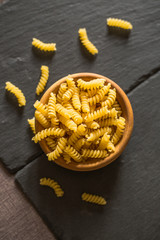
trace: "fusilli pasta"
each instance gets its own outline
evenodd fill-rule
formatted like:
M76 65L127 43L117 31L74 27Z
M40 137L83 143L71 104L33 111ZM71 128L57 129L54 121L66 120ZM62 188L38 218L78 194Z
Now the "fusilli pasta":
M82 43L89 52L93 55L97 54L98 53L98 49L90 42L88 38L86 29L85 28L81 28L80 30L79 28L79 35L81 43Z
M30 128L31 128L33 133L36 134L35 127L35 117L31 118L33 119L28 119L28 124L29 122Z
M36 94L38 95L42 92L43 92L44 89L48 80L49 74L49 68L46 66L41 66L41 75L40 80L37 86L36 90Z
M41 51L48 52L52 52L56 51L56 44L54 43L45 43L41 41L36 38L33 38L32 45L33 46Z
M26 104L26 100L24 95L22 91L17 87L10 82L9 81L7 82L6 83L5 89L15 95L18 101L19 105L19 107L25 106Z
M60 157L60 156L63 152L67 143L67 139L63 137L59 139L57 143L57 145L54 151L50 153L47 154L48 158L49 161L53 161L59 157Z
M113 18L108 18L107 21L107 25L110 27L116 27L128 30L131 30L133 27L131 23L127 21L121 19Z
M51 128L45 129L37 133L32 139L36 144L37 142L42 140L47 137L52 136L54 136L61 137L65 135L65 130L58 128L52 127L54 128Z
M81 197L82 197L82 200L87 202L94 203L100 205L106 205L107 202L106 201L103 197L96 195L85 193L83 193Z
M77 151L70 145L69 145L65 148L64 152L65 150L65 154L66 153L73 159L77 162L81 162L82 160L82 156L77 152L79 151Z
M53 189L57 197L62 197L64 194L64 192L60 186L55 180L48 178L41 178L40 181L40 185L45 186L47 186Z

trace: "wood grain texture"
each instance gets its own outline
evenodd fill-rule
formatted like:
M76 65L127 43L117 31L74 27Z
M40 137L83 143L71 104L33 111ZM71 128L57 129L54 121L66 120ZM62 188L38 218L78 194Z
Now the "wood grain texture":
M33 104L36 99L35 91L40 75L40 69L41 65L47 65L50 69L50 78L47 87L62 77L70 73L83 72L92 72L101 74L110 78L122 87L122 89L127 90L142 76L159 66L160 52L158 51L160 38L158 22L160 18L159 11L160 4L159 1L140 1L128 2L124 0L120 2L118 0L110 1L82 1L81 3L67 0L57 1L54 2L45 0L21 1L16 0L14 1L6 1L0 5L0 26L1 32L0 45L2 46L0 52L0 63L1 69L0 73L1 85L0 103L1 121L1 145L2 149L0 157L9 170L15 171L23 166L36 155L40 153L40 149L32 144L28 133L26 119L33 116ZM133 25L133 30L128 39L114 34L109 34L106 25L106 17L118 17L130 21ZM31 43L34 36L45 42L57 42L57 51L54 56L49 58L37 56L32 50ZM17 103L11 95L6 94L4 89L6 80L12 82L23 90L27 101L27 105L23 111L17 108ZM95 57L88 55L80 43L77 30L81 27L86 27L89 38L96 46L100 53Z
M160 239L160 217L159 213L160 205L160 185L159 181L160 177L160 163L159 159L160 153L160 149L158 145L160 141L160 124L160 111L158 111L160 86L160 71L158 73L142 84L129 95L131 101L133 106L135 120L135 124L132 137L127 147L119 159L106 167L96 171L90 172L74 172L60 167L48 161L44 155L28 165L25 168L17 173L16 178L24 192L32 202L34 206L58 239L65 240L77 239L80 240L102 240L109 239L113 240L122 239L126 240L131 239L135 240L139 239L143 240ZM64 198L58 200L50 189L43 188L38 184L41 177L52 177L60 183L64 191ZM104 207L97 206L82 202L80 197L83 192L89 192L95 194L102 195L107 201L107 205Z

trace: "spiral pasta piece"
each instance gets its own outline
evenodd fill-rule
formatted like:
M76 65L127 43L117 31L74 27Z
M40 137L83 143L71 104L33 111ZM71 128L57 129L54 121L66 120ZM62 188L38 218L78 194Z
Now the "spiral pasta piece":
M89 90L87 89L92 90L102 87L103 87L106 80L104 79L94 79L88 82L85 81L81 79L78 79L77 82L79 88L85 90Z
M65 150L65 154L66 153L73 159L77 162L81 162L82 160L82 156L77 152L79 151L77 151L70 145L69 145L65 148L64 152Z
M122 109L121 109L120 105L116 99L114 103L113 106L112 104L113 109L114 107L117 112L117 116L120 117L122 113Z
M55 180L48 178L41 178L40 181L40 185L45 186L47 186L53 189L57 197L62 197L64 194L64 192L61 187Z
M110 27L116 27L128 30L131 30L133 27L131 23L127 21L121 19L113 18L108 18L107 21L107 25Z
M68 144L71 145L75 144L75 143L80 137L85 135L86 133L86 126L83 124L82 124L78 126L77 131L72 134L68 139Z
M98 120L98 125L99 123L100 127L112 126L116 126L117 124L117 119L112 118L108 118L106 119L102 119Z
M93 55L97 54L98 53L98 49L90 42L88 38L86 29L84 28L80 28L79 30L79 34L80 40L81 42L88 51Z
M67 128L74 131L75 133L77 130L77 125L73 120L64 118L63 116L59 116L59 118L60 122L64 124Z
M58 116L51 118L51 127L58 126L59 126L59 119L56 117Z
M88 122L90 122L97 119L102 117L108 114L109 111L107 107L104 107L100 109L96 111L95 111L92 113L88 113L86 117L85 116L85 121Z
M31 128L33 133L36 134L35 127L35 117L31 118L33 119L29 119L27 120L30 126L30 128Z
M90 105L96 105L94 104L98 103L103 100L104 97L108 92L111 86L111 85L112 84L108 83L109 84L103 87L98 91L97 90L97 94L90 98L88 98L88 103L89 101Z
M34 104L34 107L46 117L48 116L48 111L45 106L44 104L37 100Z
M89 102L88 104L86 93L82 91L80 95L81 97L81 101L82 111L85 112L89 113L90 111Z
M116 97L116 89L110 89L109 91L107 100L101 103L101 105L102 107L107 106L108 108L112 108L110 107L114 104Z
M91 132L87 137L87 141L91 141L92 142L97 139L101 136L105 134L104 133L108 132L106 133L111 134L112 130L110 127L102 127L104 128L100 128Z
M68 154L64 152L63 155L64 161L65 159L66 164L69 164L71 162L71 158Z
M60 104L56 104L56 110L59 114L68 119L72 118L71 117L71 114L69 110L68 110Z
M115 148L114 144L110 141L109 141L106 148L107 148L108 152L115 152Z
M86 149L82 149L82 157L93 158L104 158L108 155L107 151L103 150L98 150Z
M81 113L79 113L74 109L70 103L65 103L63 106L68 110L70 111L71 115L71 117L76 124L81 124L83 120L80 114Z
M107 131L106 133L103 134L105 135L103 135L99 145L99 149L102 150L108 149L107 148L107 143L108 145L110 138L110 134L109 136Z
M68 83L61 83L61 84L58 91L57 98L57 102L60 103L62 102L62 98L64 94L67 90L68 89L67 84Z
M81 103L79 93L78 87L77 89L76 87L72 97L72 103L74 108L79 111L81 110Z
M41 51L48 52L52 52L56 51L56 44L54 43L45 43L41 41L36 38L33 38L32 45L33 46Z
M117 127L116 131L113 136L111 140L111 141L114 145L117 144L117 143L120 139L123 134L123 133L125 129L125 119L123 117L119 117L121 118L117 119Z
M76 87L75 88L75 83L73 79L73 78L68 77L66 80L68 86L68 90L63 94L62 99L63 101L67 101L70 100L74 92Z
M26 104L26 100L24 95L22 91L17 87L10 82L9 81L7 82L6 83L5 89L13 94L14 94L18 101L19 105L19 107L25 106Z
M107 202L106 201L103 197L96 195L85 193L83 193L81 197L82 197L82 200L88 202L100 205L106 205Z
M52 93L54 92L51 92L48 102L48 116L49 118L56 117L56 109L55 111L56 105L56 95Z
M90 98L97 94L98 88L94 89L87 89L88 97Z
M63 137L59 139L57 143L57 145L54 151L50 153L47 154L48 159L49 161L53 161L58 158L60 157L60 156L63 152L65 148L67 143L67 139Z
M47 83L49 76L49 68L46 66L42 65L41 68L41 75L40 80L37 86L36 90L36 94L38 95L42 92L43 92L44 89Z
M78 152L81 148L85 143L85 140L86 139L82 138L80 139L75 143L74 147Z
M52 151L55 150L57 144L55 140L51 138L47 137L46 140L48 146Z
M32 139L36 144L37 142L42 140L46 138L46 137L53 136L61 137L65 135L65 130L58 128L52 127L54 128L51 128L45 129L37 133Z
M38 122L45 128L49 128L50 127L50 123L47 121L46 117L44 117L42 113L40 113L37 109L35 112L35 117Z
M90 121L92 122L86 122L86 126L90 129L95 129L100 128L100 127L99 123L95 121Z

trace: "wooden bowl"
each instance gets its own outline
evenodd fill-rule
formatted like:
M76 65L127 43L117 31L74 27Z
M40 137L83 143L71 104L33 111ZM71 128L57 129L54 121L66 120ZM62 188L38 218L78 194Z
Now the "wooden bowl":
M62 157L54 161L57 163L57 164L65 168L70 169L76 171L89 171L98 169L103 167L109 164L118 158L125 148L131 136L133 125L134 120L133 119L133 111L129 100L127 96L121 88L114 82L108 78L98 74L90 73L75 73L77 74L72 74L71 77L76 81L80 78L86 81L89 81L96 78L102 78L106 80L106 83L111 83L112 87L116 89L117 95L117 99L122 109L122 116L125 118L126 122L125 130L123 135L121 139L117 144L115 147L115 152L110 154L109 156L104 159L88 159L88 161L78 163L73 161L67 165L65 161L64 161ZM40 101L44 104L46 104L47 103L51 92L57 93L58 90L61 83L65 82L65 77L63 78L62 78L56 82L45 92ZM50 152L51 152L47 145L45 140L43 140L39 142L39 143L42 149L46 154ZM37 120L35 123L36 131L36 133L44 129L39 123Z

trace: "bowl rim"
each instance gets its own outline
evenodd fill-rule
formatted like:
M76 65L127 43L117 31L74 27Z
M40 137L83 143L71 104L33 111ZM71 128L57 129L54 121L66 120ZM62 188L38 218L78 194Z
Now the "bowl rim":
M68 74L75 80L76 80L80 78L84 79L87 78L95 79L97 78L101 78L105 79L107 83L111 83L112 88L116 88L117 96L118 101L122 109L122 105L126 108L125 115L127 115L127 119L124 134L123 134L121 139L116 145L116 152L112 153L107 157L98 161L93 159L89 163L88 161L84 163L82 162L78 163L73 161L72 162L68 164L64 161L62 157L58 158L59 159L54 160L54 162L64 168L76 171L90 171L99 169L111 163L117 159L121 154L124 150L131 136L133 129L134 122L133 111L131 104L127 96L120 86L112 80L104 76L99 74L86 72L81 72L83 73ZM57 81L48 88L43 95L40 100L44 105L47 102L46 99L48 100L50 93L54 90L59 87L61 83L65 82L68 75ZM40 146L45 154L51 152L49 148L46 143L45 139L39 142ZM35 125L36 133L41 130L44 129L35 118Z

